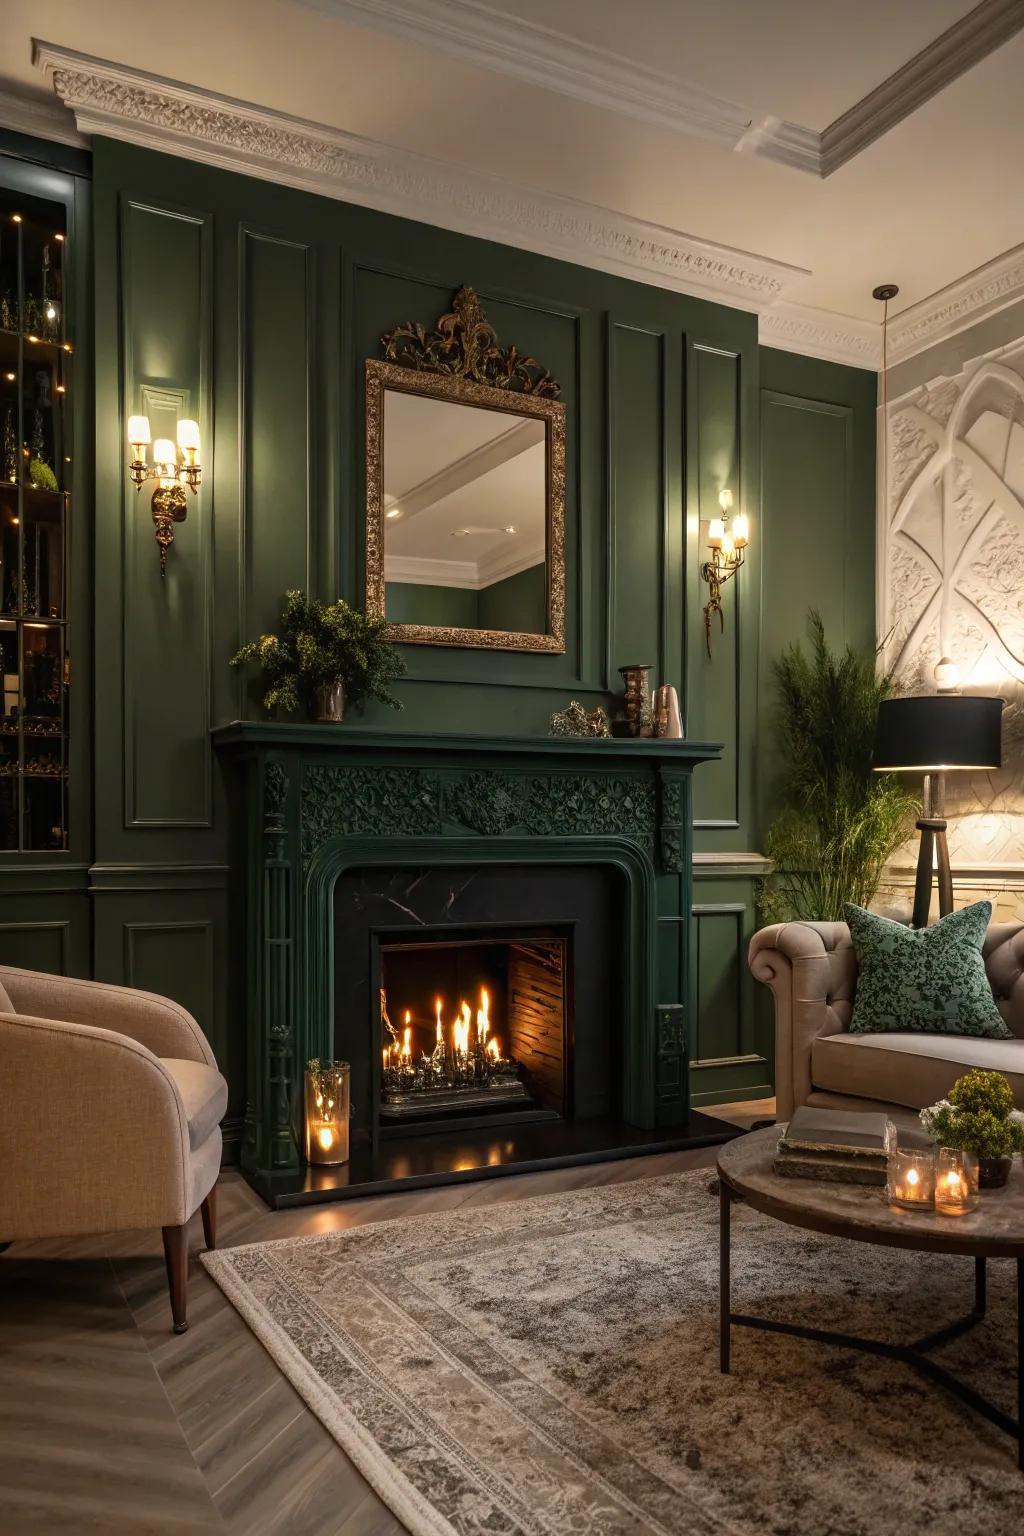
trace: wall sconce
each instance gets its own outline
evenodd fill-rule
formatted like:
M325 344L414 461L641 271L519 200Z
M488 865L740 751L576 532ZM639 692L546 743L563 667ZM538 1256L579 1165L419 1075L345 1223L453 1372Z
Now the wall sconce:
M160 548L160 574L165 575L168 550L174 538L174 524L184 521L187 515L186 487L195 495L201 482L200 437L197 422L181 419L177 423L177 446L169 439L158 439L153 445L153 464L147 463L147 449L151 442L149 418L145 416L131 416L128 422L128 438L132 453L129 469L129 476L138 490L148 478L158 480L158 486L153 493L151 507L156 540Z
M711 657L711 617L717 613L724 634L724 616L721 600L721 591L724 584L736 574L743 564L743 550L749 542L749 519L745 513L737 513L732 518L727 532L724 516L711 519L708 528L708 544L712 557L701 566L702 579L709 585L709 599L703 610L706 645L709 658ZM723 514L730 512L733 505L733 493L727 488L719 492L719 504Z

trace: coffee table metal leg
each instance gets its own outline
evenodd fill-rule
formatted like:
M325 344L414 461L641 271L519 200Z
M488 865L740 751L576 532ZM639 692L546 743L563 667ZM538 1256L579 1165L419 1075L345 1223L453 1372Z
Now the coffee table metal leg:
M727 1374L730 1369L731 1289L730 1254L731 1193L725 1179L719 1178L720 1196L720 1371Z
M987 1303L987 1262L985 1257L975 1257L975 1313L980 1316L985 1315Z
M1016 1261L1017 1279L1017 1355L1018 1395L1017 1429L1018 1449L1018 1467L1024 1472L1024 1258L1018 1257Z

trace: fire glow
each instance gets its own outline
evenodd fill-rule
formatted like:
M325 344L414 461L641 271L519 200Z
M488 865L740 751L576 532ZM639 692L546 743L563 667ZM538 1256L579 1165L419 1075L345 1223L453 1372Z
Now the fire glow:
M409 1093L417 1090L470 1088L489 1086L494 1079L515 1077L515 1064L503 1056L499 1039L492 1031L490 994L482 985L475 1014L468 1000L460 999L458 1011L445 1028L446 1004L441 996L434 999L433 1049L429 1054L423 1049L415 1059L413 1049L414 1022L411 1010L404 1010L401 1030L396 1029L389 1016L386 992L381 988L380 1003L383 1030L391 1041L382 1047L382 1068L384 1089L392 1093Z

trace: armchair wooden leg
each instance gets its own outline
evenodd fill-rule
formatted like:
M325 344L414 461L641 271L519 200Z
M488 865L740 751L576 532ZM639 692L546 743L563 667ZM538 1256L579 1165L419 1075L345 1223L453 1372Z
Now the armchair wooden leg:
M187 1270L188 1262L187 1229L185 1225L164 1226L162 1232L173 1322L174 1333L182 1333L187 1330Z
M214 1250L216 1246L216 1201L217 1189L215 1184L201 1205L201 1211L205 1242L207 1250Z

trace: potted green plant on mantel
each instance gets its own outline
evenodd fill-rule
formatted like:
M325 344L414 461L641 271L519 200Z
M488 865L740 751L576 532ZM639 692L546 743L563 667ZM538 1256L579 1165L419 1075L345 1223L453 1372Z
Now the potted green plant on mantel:
M998 1188L1006 1184L1015 1152L1024 1151L1024 1113L1014 1107L1013 1093L1008 1079L999 1071L972 1069L954 1083L947 1098L921 1111L920 1119L929 1133L940 1146L975 1154L978 1158L979 1187Z
M370 617L339 599L328 605L299 591L288 590L279 631L243 645L231 660L232 667L253 663L262 669L266 686L262 704L269 710L278 707L290 713L301 707L316 720L341 722L347 706L362 710L370 697L397 710L403 707L390 691L390 684L405 674L405 664L389 637L386 619Z

